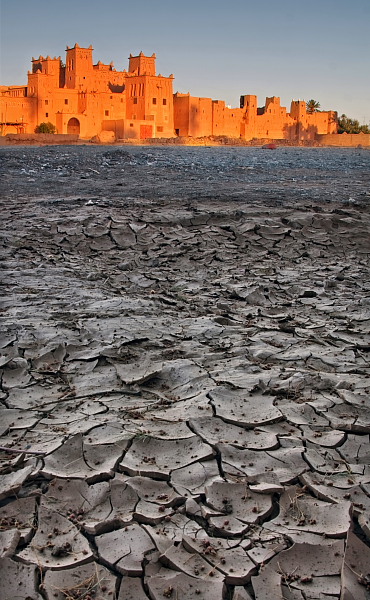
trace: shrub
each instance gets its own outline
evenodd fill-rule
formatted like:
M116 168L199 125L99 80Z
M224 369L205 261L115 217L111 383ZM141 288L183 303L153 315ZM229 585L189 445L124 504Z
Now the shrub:
M39 133L54 134L56 133L56 127L50 122L43 122L38 125L35 129L35 133Z

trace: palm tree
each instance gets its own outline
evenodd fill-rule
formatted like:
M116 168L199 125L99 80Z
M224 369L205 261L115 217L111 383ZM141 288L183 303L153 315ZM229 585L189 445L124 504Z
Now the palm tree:
M306 107L307 113L312 114L315 112L318 112L320 108L320 103L314 100L315 99L310 99L310 100L306 102Z

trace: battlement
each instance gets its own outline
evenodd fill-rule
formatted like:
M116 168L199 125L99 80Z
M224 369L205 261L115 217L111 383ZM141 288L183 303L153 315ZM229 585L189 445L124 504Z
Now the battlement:
M130 53L129 60L129 72L139 76L143 75L156 76L156 54L154 53L149 57L145 56L142 51L138 56L134 56Z

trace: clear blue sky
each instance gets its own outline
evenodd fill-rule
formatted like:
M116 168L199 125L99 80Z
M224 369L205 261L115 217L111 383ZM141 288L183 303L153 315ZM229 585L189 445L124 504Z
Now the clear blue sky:
M240 94L256 94L262 106L266 96L280 96L283 104L289 108L291 99L314 99L320 102L322 109L332 109L365 123L370 123L370 0L312 0L305 2L298 0L232 0L121 0L0 0L0 81L2 85L25 84L32 56L47 55L65 57L65 47L77 42L82 46L94 45L94 61L113 62L118 71L128 67L128 53L157 54L157 72L175 75L174 90L224 100L232 106L238 106Z

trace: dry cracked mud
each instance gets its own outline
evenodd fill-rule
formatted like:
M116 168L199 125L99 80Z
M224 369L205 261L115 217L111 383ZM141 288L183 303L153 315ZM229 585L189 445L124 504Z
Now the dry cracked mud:
M369 266L370 240L370 152L362 149L279 148L275 151L250 148L0 147L2 183L1 208L2 297L0 347L0 471L0 600L307 600L365 600L370 598L370 299Z

